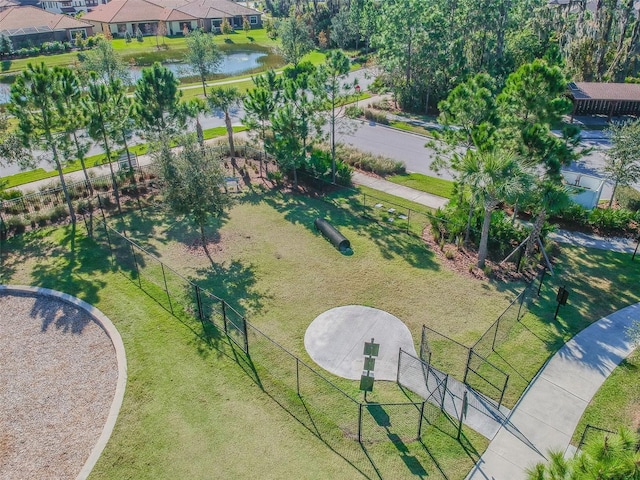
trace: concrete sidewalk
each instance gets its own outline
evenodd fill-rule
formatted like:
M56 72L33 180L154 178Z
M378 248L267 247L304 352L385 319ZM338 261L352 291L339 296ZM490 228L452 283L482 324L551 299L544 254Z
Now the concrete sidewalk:
M357 185L362 185L402 198L436 209L440 208L448 203L448 199L437 196L408 187L396 184L381 178L371 176L355 171L354 172L352 178L353 183Z
M566 451L574 431L587 405L605 380L622 360L633 352L634 347L627 338L626 329L631 326L634 320L640 318L640 303L625 308L601 319L579 333L568 342L547 362L527 389L509 416L505 425L497 434L474 468L466 478L470 480L526 480L526 470L539 462L547 462L549 449Z

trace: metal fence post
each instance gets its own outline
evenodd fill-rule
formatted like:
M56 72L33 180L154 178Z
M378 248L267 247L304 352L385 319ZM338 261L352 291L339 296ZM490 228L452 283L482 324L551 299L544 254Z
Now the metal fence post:
M492 344L491 350L494 351L498 331L501 317L498 317L498 318L495 323L495 329Z
M297 395L300 396L300 388L299 369L299 361L298 357L295 357L296 361L296 379Z
M137 259L136 257L134 248L132 243L130 241L129 244L133 257L134 263L136 270L138 278L139 283L139 287L142 288L141 285L141 277L140 272L138 266Z
M426 330L424 325L423 324L422 331L421 339L420 352L420 359L424 361L424 354L425 336L426 336L425 332Z
M171 298L168 288L167 284L165 271L164 266L162 262L160 262L162 272L163 276L163 279L165 287L165 291L167 295L171 312L173 315L174 313Z
M445 403L447 388L449 375L447 374L445 377L443 391L441 405L441 410L444 411L445 411Z
M401 364L402 352L402 348L399 348L398 361L397 374L396 378L396 382L399 386L400 384L400 374Z
M417 439L421 439L422 433L422 426L424 418L424 413L425 405L426 401L423 401L421 405L420 411L420 415L418 428L418 432Z
M359 407L358 420L358 442L362 444L362 407L363 407L362 403L358 403Z
M245 349L245 353L249 356L249 346L247 328L247 321L245 317L242 317L243 323L242 321L244 338Z
M204 317L201 298L200 289L199 285L195 284L193 284L195 288L197 306L198 310L198 314L201 321L204 321Z
M410 234L410 225L411 209L408 209L407 220L407 234Z
M221 299L221 303L223 320L224 331L228 334L227 316L226 313L226 303L225 301Z
M468 352L468 357L464 375L463 379L463 383L465 383L466 385L467 376L469 369L471 361L471 359L473 351L470 347L469 349Z
M508 383L509 377L509 375L506 375L505 382L503 386L503 387L498 404L498 409L499 409L502 403L504 395L506 391Z

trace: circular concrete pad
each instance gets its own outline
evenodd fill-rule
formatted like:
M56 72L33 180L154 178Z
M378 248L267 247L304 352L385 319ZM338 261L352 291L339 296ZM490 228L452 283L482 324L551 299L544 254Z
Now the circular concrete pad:
M407 326L396 317L384 311L364 306L350 305L331 309L318 316L307 328L304 340L305 348L314 361L329 372L348 379L359 380L364 367L364 344L372 339L381 346L375 363L374 378L378 380L396 380L398 359L400 348L412 355L416 355L413 339Z

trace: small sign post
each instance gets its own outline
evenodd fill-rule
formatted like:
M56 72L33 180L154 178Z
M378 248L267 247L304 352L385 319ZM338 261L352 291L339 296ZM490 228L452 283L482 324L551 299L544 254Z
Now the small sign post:
M364 400L367 401L367 392L373 391L374 377L375 357L379 356L379 344L374 343L374 338L372 338L370 342L365 342L364 351L365 358L364 359L364 370L360 382L360 390L364 392Z
M566 305L569 294L569 292L564 285L558 289L557 298L556 297L557 302L557 305L554 317L554 321L556 319L558 314L560 305Z

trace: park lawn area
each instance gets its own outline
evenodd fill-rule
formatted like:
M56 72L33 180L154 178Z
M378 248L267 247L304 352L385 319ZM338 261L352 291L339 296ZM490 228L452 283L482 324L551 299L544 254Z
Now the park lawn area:
M394 183L402 185L431 194L446 198L451 199L453 195L454 186L454 182L444 179L437 178L417 173L408 173L410 174L395 175L386 177L385 179Z
M640 349L638 348L629 357L622 362L605 381L588 406L577 427L572 439L572 444L577 446L587 425L593 426L616 432L621 426L625 426L636 432L640 429Z
M213 470L218 478L357 478L359 470L370 479L375 475L370 462L388 478L420 478L416 464L437 479L441 467L450 479L462 479L488 442L465 427L463 448L455 439L455 429L445 425L428 428L428 447L416 442L394 445L389 442L367 444L365 453L353 438L322 438L338 453L334 453L259 390L232 360L233 353L223 339L213 338L212 345L203 340L200 324L177 313L175 318L153 301L154 287L146 284L144 293L126 272L112 272L106 253L83 235L81 225L74 236L69 227L34 232L12 239L4 249L3 281L46 286L74 294L97 306L113 320L123 336L129 364L129 383L117 428L91 478L179 478L206 477ZM415 339L422 321L440 324L443 318L467 319L470 309L491 319L511 295L509 291L463 279L441 269L431 253L414 237L388 232L385 228L359 219L324 202L299 196L284 196L277 191L243 196L220 227L219 238L213 245L214 265L192 245L197 235L185 222L155 210L129 214L125 220L129 233L171 267L226 299L255 325L308 362L302 341L307 324L319 313L334 306L355 303L384 308L410 323ZM308 224L317 214L327 217L352 239L355 255L342 256ZM373 399L402 399L392 383L378 384ZM482 328L481 322L455 321L443 327L449 332ZM459 281L471 293L460 297L462 308L447 301ZM357 393L357 382L336 379L348 392ZM410 471L404 463L411 459Z
M539 284L535 285L529 311L509 333L507 340L496 349L496 353L490 356L489 360L510 374L505 403L509 406L513 405L531 379L535 376L542 364L566 342L582 329L613 312L640 301L637 285L640 280L640 274L635 263L631 261L631 255L627 254L563 245L554 262L555 276L546 275L540 293L540 298L535 293ZM554 320L557 290L563 285L570 291L567 305L560 308L558 315Z

